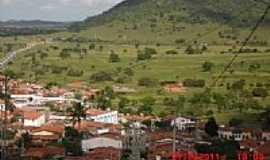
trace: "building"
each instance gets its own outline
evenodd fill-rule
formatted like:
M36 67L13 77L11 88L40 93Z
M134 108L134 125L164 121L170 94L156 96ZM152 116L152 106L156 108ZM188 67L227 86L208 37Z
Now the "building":
M178 117L172 120L171 122L171 126L175 125L173 124L175 123L177 129L182 131L190 129L195 128L196 124L196 119L187 117L179 116L181 117Z
M270 132L269 131L267 132L262 132L262 140L269 141L270 141Z
M218 130L218 137L223 139L239 141L247 140L252 139L252 131L248 129L240 129L224 127Z
M92 120L96 122L105 123L119 124L118 123L118 111L106 111L98 109L91 108L86 111L86 119L88 120Z
M106 123L97 122L86 120L84 120L79 123L76 123L74 127L79 130L83 132L87 135L99 135L112 132L115 133L121 133L123 128L122 127L122 126L118 124Z
M35 111L24 111L22 117L23 115L23 122L24 126L35 127L39 127L43 125L43 123L44 125L46 121L45 114L40 113Z
M111 147L117 149L121 149L123 148L122 139L121 140L120 136L107 136L105 135L107 134L96 137L91 137L82 140L82 150L85 152L98 148L104 148Z
M31 132L32 140L38 142L55 142L60 141L63 136L64 131L65 127L63 123L47 123L49 124L45 124L38 128L32 130Z
M53 159L55 158L64 157L65 155L65 151L63 147L53 146L46 146L44 147L37 147L27 148L23 154L22 157L26 159L42 159L49 158Z

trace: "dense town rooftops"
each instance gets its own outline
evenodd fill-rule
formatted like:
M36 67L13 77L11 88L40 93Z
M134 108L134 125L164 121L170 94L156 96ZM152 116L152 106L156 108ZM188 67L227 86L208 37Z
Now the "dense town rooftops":
M98 109L92 108L91 108L87 110L86 113L87 115L92 116L96 116L109 113L112 111L106 111Z
M31 131L34 132L38 132L45 131L52 132L56 134L61 134L63 133L65 128L64 123L49 123L45 124L40 127L33 130Z
M22 113L24 114L23 115L24 119L34 120L42 116L42 114L38 112L34 111L26 111Z

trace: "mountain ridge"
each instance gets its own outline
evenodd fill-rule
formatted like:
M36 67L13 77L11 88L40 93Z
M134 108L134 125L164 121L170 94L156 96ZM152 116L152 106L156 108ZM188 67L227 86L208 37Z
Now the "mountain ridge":
M114 7L106 11L99 15L87 18L81 25L84 26L93 26L102 25L106 23L110 22L114 20L124 20L128 21L129 17L133 22L136 16L139 20L143 18L149 18L155 15L159 18L163 17L170 19L173 15L176 22L196 23L207 22L212 22L225 23L231 25L241 26L241 27L255 23L258 18L263 12L266 7L265 4L257 2L253 0L188 0L125 0ZM267 18L265 23L270 24L270 18Z

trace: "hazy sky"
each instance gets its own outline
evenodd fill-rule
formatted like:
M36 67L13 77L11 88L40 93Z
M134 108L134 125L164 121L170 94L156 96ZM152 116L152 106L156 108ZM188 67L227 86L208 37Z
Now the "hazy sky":
M12 19L19 20L28 20L39 19L43 20L62 21L73 21L82 20L87 17L93 15L100 13L110 8L123 0L0 0L0 20L8 20Z

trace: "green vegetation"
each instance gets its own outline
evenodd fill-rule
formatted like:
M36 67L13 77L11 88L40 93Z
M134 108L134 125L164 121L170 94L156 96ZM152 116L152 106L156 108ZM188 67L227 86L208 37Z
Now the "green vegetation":
M90 87L104 89L103 93L94 100L103 108L113 107L124 113L135 113L154 114L163 116L179 109L179 113L198 116L204 119L215 117L218 122L227 122L231 120L231 125L237 125L239 121L256 125L258 121L258 113L263 113L268 107L270 100L268 93L270 88L270 66L269 25L269 17L260 27L245 48L241 50L238 58L229 70L222 77L214 87L212 87L213 80L217 77L238 50L254 23L262 13L265 6L252 0L229 1L225 0L216 1L210 0L127 0L101 15L89 18L85 21L71 26L72 32L61 32L49 35L24 36L0 38L0 55L2 56L9 51L19 49L28 42L40 39L53 39L53 43L39 46L18 55L10 67L17 77L28 81L42 83L45 87L58 86L67 87L69 83L75 80L83 80ZM163 82L183 83L183 93L171 93L164 90ZM112 85L122 85L129 88L134 88L135 92L123 94L112 93ZM185 96L185 104L181 105L181 96ZM238 120L232 120L235 116Z

